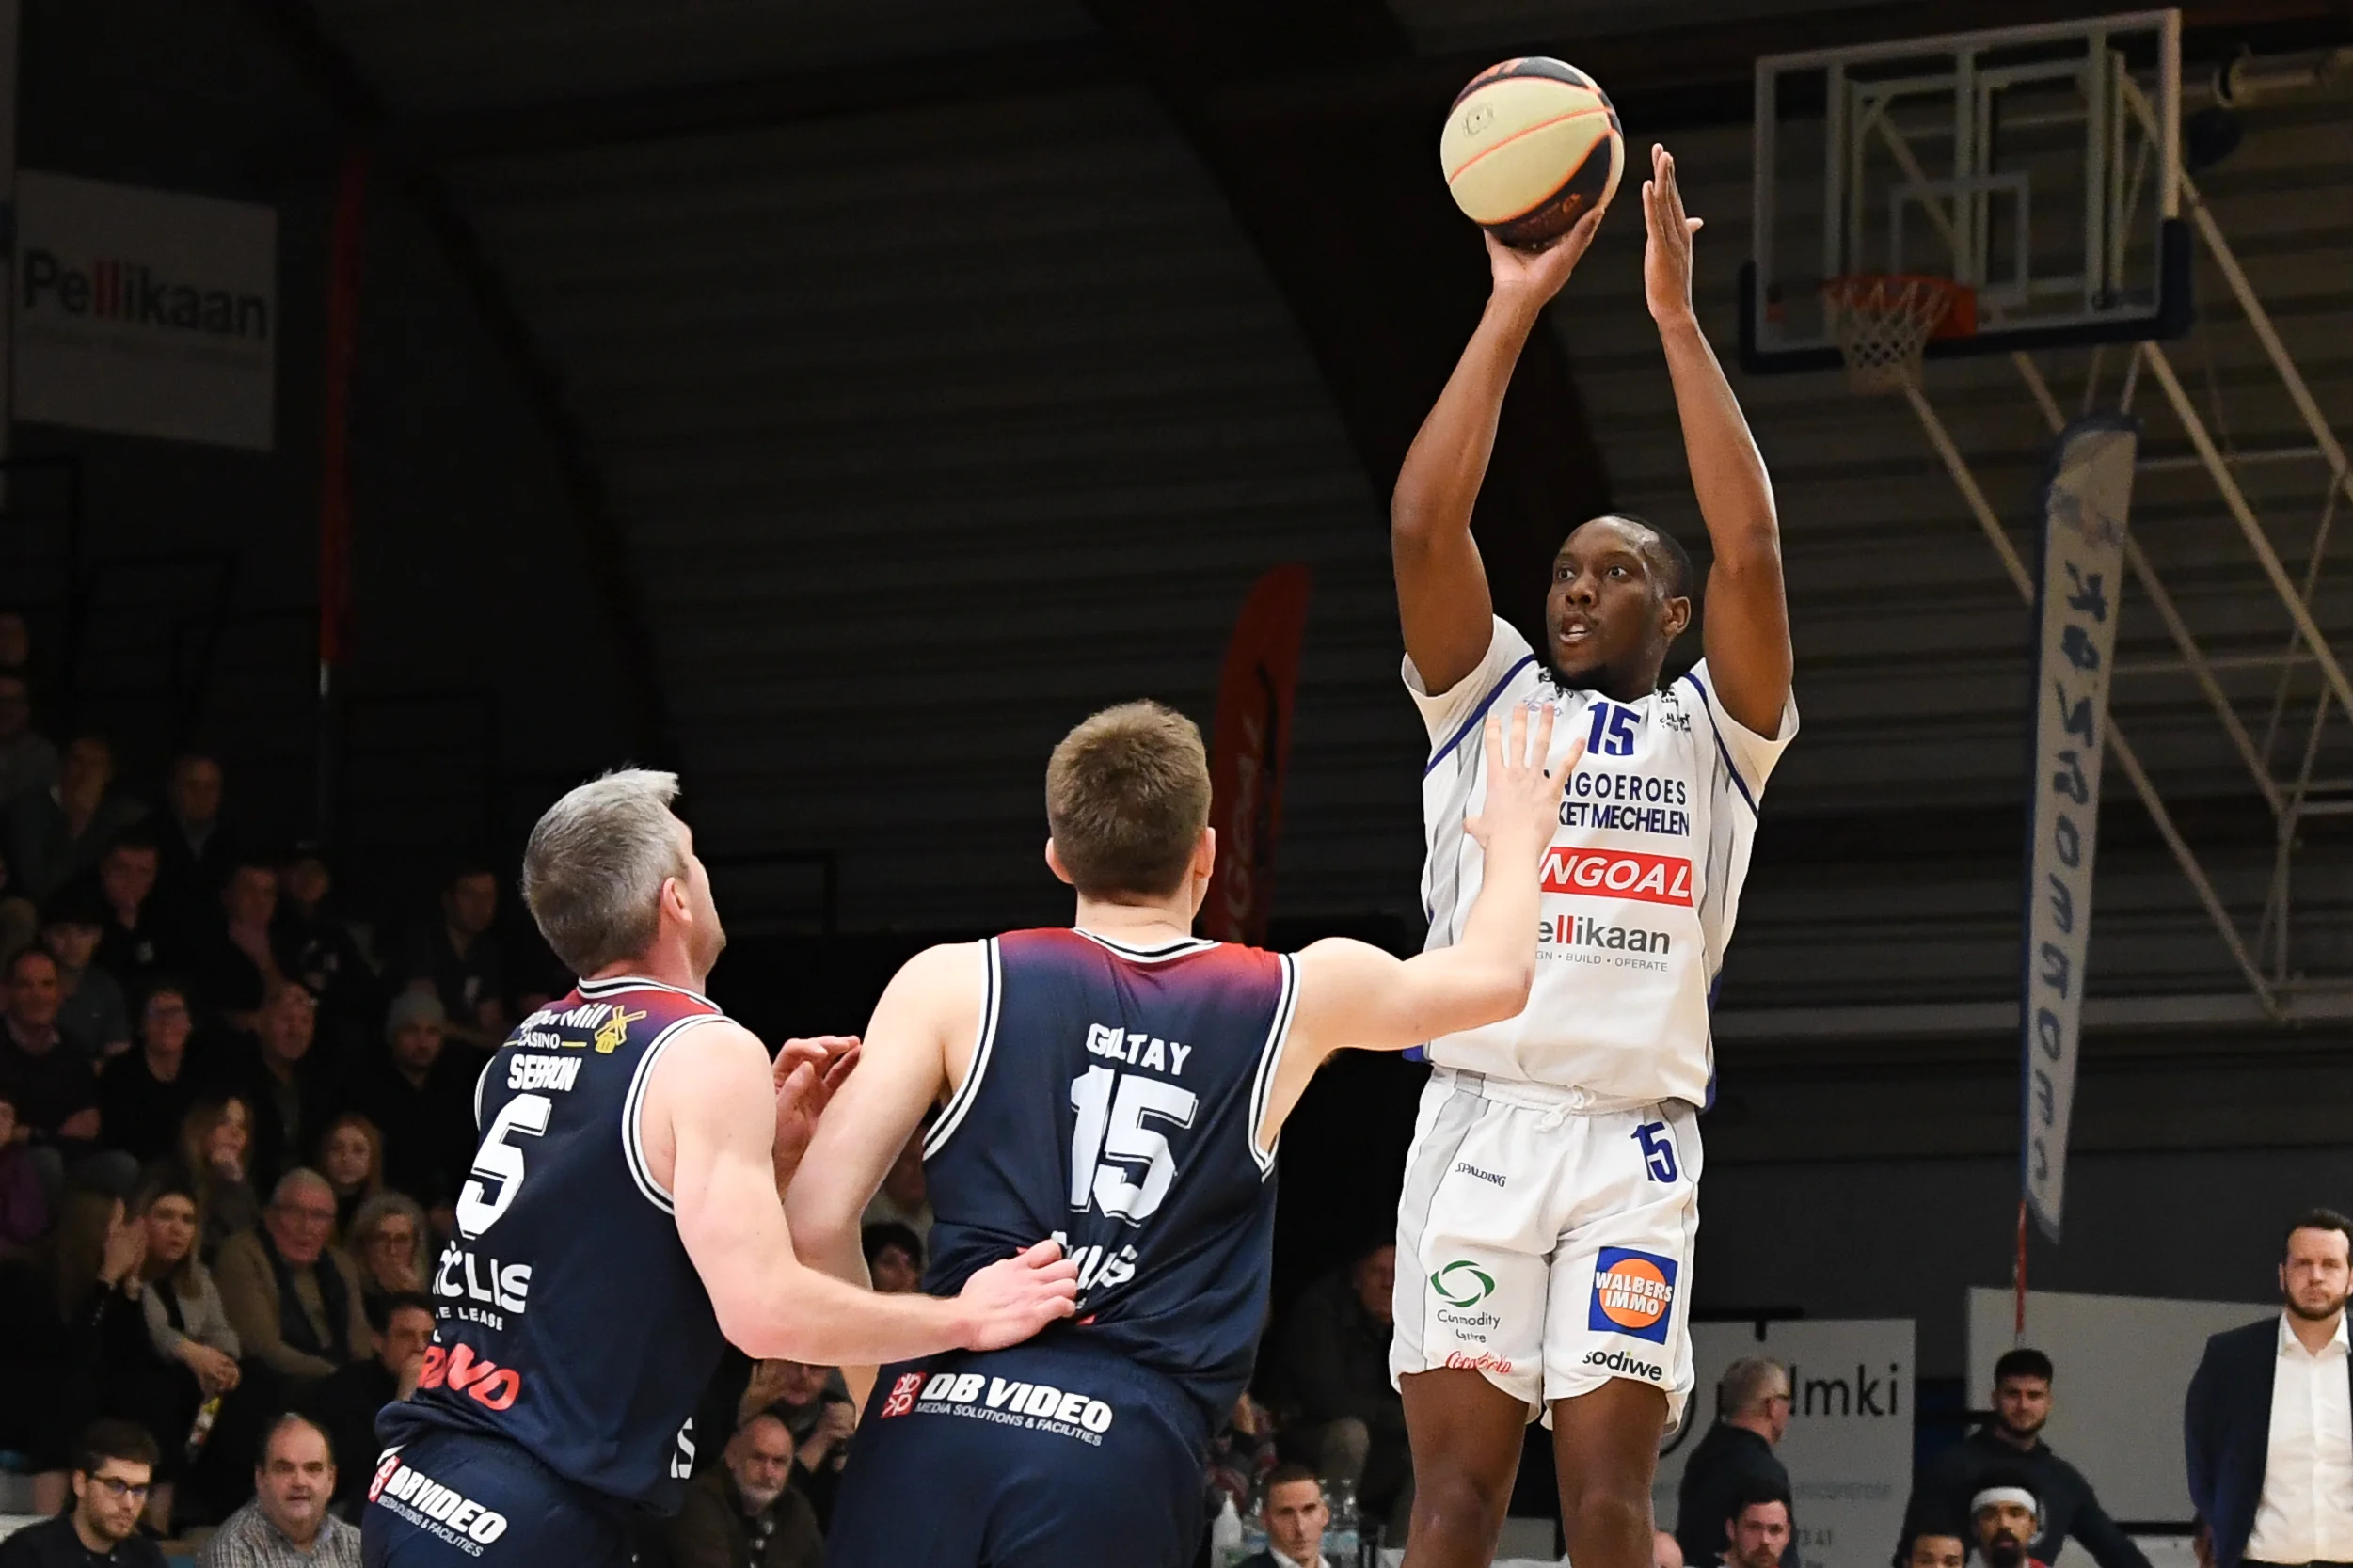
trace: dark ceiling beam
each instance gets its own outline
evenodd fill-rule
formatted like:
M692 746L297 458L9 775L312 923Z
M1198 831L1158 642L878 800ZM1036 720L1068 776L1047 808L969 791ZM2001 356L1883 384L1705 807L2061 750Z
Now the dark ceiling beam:
M534 104L482 109L425 119L402 128L401 149L428 163L577 152L671 139L768 130L814 119L1002 100L1040 91L1069 91L1074 85L1128 75L1107 40L1093 34L1065 40L989 47L865 64L797 70L738 80L605 93Z
M1435 130L1416 106L1381 103L1346 111L1308 113L1241 132L1209 106L1237 69L1268 60L1295 61L1301 70L1388 69L1411 59L1411 43L1382 0L1300 0L1271 8L1248 0L1089 0L1089 8L1150 85L1221 187L1304 335L1382 512L1407 446L1478 320L1487 291L1488 268L1477 230L1455 209L1436 170ZM1543 330L1531 339L1512 386L1474 522L1499 612L1539 638L1550 562L1567 528L1608 504L1608 480L1559 340Z
M602 476L589 457L589 437L564 403L561 382L473 228L437 171L390 144L386 134L393 119L383 99L352 59L326 35L308 0L244 0L246 9L309 77L354 140L366 149L418 213L511 372L551 448L616 654L636 756L664 766L676 757L667 705L658 680L654 647L626 536L612 512Z

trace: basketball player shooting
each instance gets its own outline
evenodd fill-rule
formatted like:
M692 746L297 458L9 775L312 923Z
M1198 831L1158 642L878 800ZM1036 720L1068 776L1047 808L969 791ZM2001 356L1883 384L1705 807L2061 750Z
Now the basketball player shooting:
M674 775L636 770L613 773L567 793L536 824L524 853L523 895L544 936L580 980L573 993L525 1020L490 1061L475 1091L483 1140L455 1208L457 1230L434 1271L437 1323L415 1396L385 1407L378 1432L388 1448L373 1477L361 1529L367 1564L625 1564L634 1560L620 1522L635 1513L674 1513L698 1449L691 1416L729 1339L752 1355L833 1364L1015 1344L1073 1309L1076 1270L1039 1233L978 1268L954 1300L873 1295L799 1263L781 1202L821 1112L856 1060L853 1041L789 1041L776 1058L702 993L726 939L689 829L671 813Z
M1074 925L929 949L898 972L872 1015L860 1068L825 1116L787 1204L811 1259L862 1283L859 1217L899 1149L936 1102L923 1155L935 1214L928 1290L945 1294L1040 1231L1053 1231L1080 1269L1079 1318L1010 1351L912 1359L851 1376L866 1407L828 1534L828 1568L1191 1568L1201 1535L1205 1443L1248 1381L1267 1303L1278 1138L1318 1065L1340 1047L1391 1049L1508 1018L1523 1006L1534 970L1538 871L1579 748L1568 743L1553 768L1550 710L1487 716L1479 748L1488 786L1482 816L1458 822L1493 869L1451 946L1404 960L1355 941L1324 940L1288 957L1190 936L1216 859L1207 758L1194 724L1157 705L1136 703L1094 715L1063 739L1047 768L1048 866L1077 892Z
M1797 726L1777 528L1768 473L1692 307L1693 239L1670 156L1655 145L1645 187L1645 293L1665 352L1696 497L1712 546L1701 663L1661 690L1668 648L1692 618L1690 559L1661 530L1620 513L1577 525L1555 556L1541 650L1496 616L1470 522L1519 351L1589 245L1602 213L1591 213L1549 250L1531 255L1488 240L1493 289L1481 323L1405 460L1392 502L1392 547L1410 689L1433 741L1424 781L1430 950L1460 942L1466 900L1481 891L1483 864L1457 828L1491 788L1482 753L1463 742L1496 703L1534 702L1559 716L1562 736L1587 743L1542 864L1537 972L1528 1006L1504 1022L1436 1037L1399 1215L1392 1370L1403 1395L1417 1483L1407 1556L1409 1568L1470 1568L1490 1561L1530 1418L1550 1419L1569 1556L1582 1568L1646 1568L1652 1549L1650 1485L1661 1433L1681 1415L1693 1381L1686 1327L1702 1152L1694 1117L1712 1085L1709 997L1734 923L1761 789Z

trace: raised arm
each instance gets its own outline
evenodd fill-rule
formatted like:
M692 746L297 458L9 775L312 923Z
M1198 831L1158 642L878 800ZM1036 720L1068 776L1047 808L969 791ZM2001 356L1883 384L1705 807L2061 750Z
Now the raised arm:
M947 1085L948 1062L959 1042L968 1050L978 1026L984 980L980 944L962 943L928 948L900 968L878 1003L861 1044L861 1065L824 1114L802 1173L787 1196L787 1212L803 1259L834 1277L863 1287L870 1283L862 1247L863 1214L899 1152ZM862 1407L874 1372L871 1366L851 1362L842 1369L852 1394Z
M1465 824L1485 853L1482 884L1457 943L1402 959L1359 941L1327 938L1299 953L1296 1011L1259 1133L1261 1148L1269 1147L1321 1062L1341 1048L1396 1051L1516 1016L1525 1006L1534 974L1539 908L1538 867L1555 829L1564 782L1583 752L1577 741L1558 768L1546 770L1554 718L1550 705L1537 709L1533 726L1525 705L1512 708L1507 736L1500 715L1490 713L1485 724L1487 789L1485 812Z
M1792 661L1776 516L1769 476L1730 385L1698 325L1692 300L1693 240L1703 220L1686 217L1672 156L1654 143L1651 178L1642 189L1647 232L1645 261L1646 294L1667 357L1693 483L1713 553L1704 605L1703 644L1718 699L1733 719L1759 736L1775 736L1790 690Z
M1075 1269L1057 1260L1050 1243L980 1272L956 1300L878 1295L808 1268L798 1259L777 1189L775 1090L766 1052L753 1036L731 1023L716 1022L688 1030L675 1039L655 1066L639 1117L649 1164L658 1180L665 1164L680 1238L710 1295L723 1331L747 1355L833 1365L909 1359L956 1347L992 1348L1018 1342L1074 1309Z
M1590 213L1548 251L1533 253L1512 249L1487 235L1493 281L1487 307L1455 371L1407 451L1391 500L1392 557L1406 648L1429 693L1445 692L1477 668L1492 634L1492 604L1481 559L1470 529L1472 511L1490 459L1503 400L1520 354L1545 306L1563 286L1592 239L1606 208Z

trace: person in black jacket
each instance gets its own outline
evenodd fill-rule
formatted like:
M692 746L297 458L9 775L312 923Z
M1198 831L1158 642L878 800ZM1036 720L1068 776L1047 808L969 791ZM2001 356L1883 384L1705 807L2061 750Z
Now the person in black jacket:
M2027 1478L2040 1500L2039 1527L2027 1555L2043 1564L2053 1563L2071 1536L2088 1549L2101 1568L2150 1568L2146 1558L2103 1510L2089 1481L2043 1442L2040 1434L2051 1412L2053 1364L2043 1352L2023 1347L2005 1353L1995 1365L1995 1418L1930 1461L1916 1477L1895 1560L1901 1565L1915 1538L1948 1521L1973 1516L1971 1499L1983 1490L1988 1474L1999 1471Z
M1727 1368L1717 1385L1717 1418L1690 1455L1678 1489L1676 1537L1686 1563L1697 1568L1718 1563L1728 1543L1728 1524L1741 1497L1791 1497L1790 1478L1773 1449L1785 1434L1791 1409L1791 1386L1788 1370L1768 1358L1742 1358ZM1781 1557L1787 1568L1797 1568L1794 1528Z
M371 1356L345 1364L323 1382L310 1396L308 1410L327 1436L338 1477L332 1501L334 1513L350 1522L358 1517L382 1449L374 1431L376 1418L383 1406L410 1397L421 1376L423 1357L435 1333L436 1307L431 1296L411 1291L388 1297L368 1308Z
M11 1534L0 1547L0 1568L162 1568L166 1560L159 1547L137 1531L158 1454L157 1445L145 1431L125 1421L103 1420L91 1424L77 1443L71 1477L75 1501L72 1510Z
M2353 1349L2349 1351L2345 1309L2353 1283L2353 1218L2317 1209L2298 1218L2287 1233L2278 1277L2285 1303L2281 1314L2212 1337L2190 1385L2185 1408L2185 1451L2190 1497L2209 1528L2213 1568L2241 1568L2244 1564L2353 1560L2353 1512L2343 1488L2325 1480L2353 1467Z

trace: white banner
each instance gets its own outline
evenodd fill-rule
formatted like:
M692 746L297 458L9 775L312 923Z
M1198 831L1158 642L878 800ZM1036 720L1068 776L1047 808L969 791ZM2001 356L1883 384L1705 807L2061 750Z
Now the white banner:
M1653 1508L1661 1528L1673 1528L1685 1462L1714 1417L1716 1384L1731 1362L1745 1356L1767 1356L1791 1367L1792 1409L1787 1433L1775 1451L1791 1477L1800 1555L1805 1568L1886 1568L1900 1532L1912 1473L1915 1324L1911 1319L1802 1321L1768 1323L1762 1338L1750 1323L1696 1323L1691 1328L1696 1382L1684 1428L1659 1461Z
M2078 420L2058 436L2043 497L2042 570L2039 583L2034 762L2029 783L2032 829L2027 849L2023 962L2024 1134L2022 1144L2026 1196L2043 1231L2055 1242L2059 1234L2089 935L2107 705L2122 581L2122 555L2138 441L2138 421L2121 414L2100 414Z
M275 209L27 170L18 173L14 297L16 417L79 428L268 451L274 436L274 374L278 319L276 285L277 219Z

